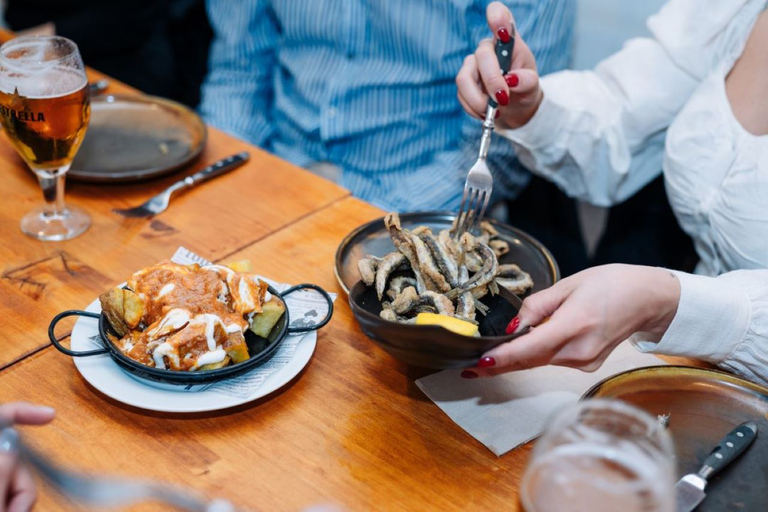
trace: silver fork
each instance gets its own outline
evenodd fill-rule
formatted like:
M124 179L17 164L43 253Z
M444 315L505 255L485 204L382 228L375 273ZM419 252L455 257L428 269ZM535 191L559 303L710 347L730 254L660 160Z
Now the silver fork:
M0 452L16 453L54 487L64 495L86 505L99 508L114 507L124 507L137 503L148 501L159 501L178 509L196 512L235 512L234 505L221 499L207 502L193 491L156 482L111 478L94 478L69 471L56 466L27 446L22 442L18 433L14 428L6 427L0 433Z
M458 239L464 232L471 231L484 216L490 200L493 186L493 179L486 162L487 154L490 146L491 136L495 126L494 122L498 106L494 98L490 98L488 104L484 121L478 159L468 173L459 212L457 216L453 230L454 236ZM513 25L509 43L505 43L497 38L495 50L501 73L505 75L510 70L514 47L515 35Z
M113 212L130 218L137 217L148 217L160 214L168 208L171 196L174 192L189 188L202 182L221 175L232 170L248 161L250 153L242 152L221 160L192 175L185 178L173 184L159 194L153 197L141 205L133 208L125 209L113 209Z

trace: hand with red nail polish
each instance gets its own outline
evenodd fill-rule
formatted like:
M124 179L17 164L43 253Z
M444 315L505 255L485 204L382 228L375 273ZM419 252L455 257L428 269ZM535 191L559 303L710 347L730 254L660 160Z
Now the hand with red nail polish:
M500 114L496 123L500 128L516 128L525 124L533 117L543 97L539 82L535 58L521 36L514 28L514 19L508 8L500 2L492 2L487 9L486 16L493 35L504 43L515 38L512 60L512 70L506 77L502 76L495 53L495 39L488 39L481 41L475 53L467 57L456 79L459 100L465 110L471 115L479 119L484 119L489 96L493 96L499 105Z
M591 268L564 279L549 288L526 298L517 316L511 320L506 330L507 335L532 326L530 331L483 354L476 367L465 370L481 377L546 365L558 365L593 371L599 367L617 345L636 332L649 333L650 339L661 338L675 316L680 296L680 285L676 277L665 269L619 264Z
M505 90L500 90L496 91L495 96L496 100L500 106L505 106L509 103L509 99L508 94Z
M515 333L518 329L520 325L521 320L519 315L517 315L510 321L506 328L505 333L508 335Z

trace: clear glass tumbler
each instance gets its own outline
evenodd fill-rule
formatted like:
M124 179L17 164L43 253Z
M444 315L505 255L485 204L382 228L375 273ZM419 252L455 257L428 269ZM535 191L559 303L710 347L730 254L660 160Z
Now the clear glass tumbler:
M656 418L633 406L617 400L594 399L581 402L557 415L534 447L532 457L521 484L521 498L524 508L529 512L672 512L674 508L674 480L675 470L673 444L669 434Z
M76 44L68 39L55 36L27 36L13 39L0 46L0 122L12 144L38 178L46 204L24 216L20 226L24 233L41 240L54 241L70 239L84 232L90 226L90 218L84 211L64 205L64 186L65 176L84 137L90 119L90 101L86 72Z

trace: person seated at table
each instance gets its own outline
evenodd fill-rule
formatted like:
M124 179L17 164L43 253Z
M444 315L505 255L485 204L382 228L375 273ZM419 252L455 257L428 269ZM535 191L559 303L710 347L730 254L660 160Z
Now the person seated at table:
M768 41L768 14L765 0L671 0L648 23L655 38L634 40L591 72L563 72L538 80L533 53L522 43L516 47L511 74L517 77L508 106L502 108L498 122L526 165L572 194L599 204L610 204L628 196L648 181L662 164L671 202L681 226L692 236L701 261L696 272L719 278L698 276L645 267L619 266L600 267L577 274L526 300L515 324L535 327L530 334L491 350L466 376L486 375L543 364L560 364L594 371L617 344L638 330L652 333L637 344L642 350L701 358L753 379L768 382L768 270L758 270L768 267L768 182L763 155L768 153L768 104L763 93L768 85L768 67L762 51ZM485 41L458 74L459 99L466 110L477 116L487 91L507 81L491 63L490 41ZM514 18L504 5L495 3L489 11L490 29L510 28Z
M10 453L0 449L0 510L11 512L25 512L31 510L36 500L37 492L35 482L28 468L18 457L18 453ZM17 425L41 425L46 424L53 420L55 412L52 408L35 405L23 402L0 404L0 429Z
M387 210L404 211L458 209L467 172L476 159L482 127L463 113L456 101L454 78L465 56L484 35L486 0L413 2L408 0L330 1L208 0L208 13L215 35L210 54L209 73L203 87L200 111L208 123L341 184L357 196ZM507 0L519 15L519 28L539 57L539 69L543 74L563 68L570 62L574 4L572 0ZM498 143L491 146L489 166L495 172L503 166L505 173L496 173L494 191L498 197L514 195L531 176L514 161L511 145Z

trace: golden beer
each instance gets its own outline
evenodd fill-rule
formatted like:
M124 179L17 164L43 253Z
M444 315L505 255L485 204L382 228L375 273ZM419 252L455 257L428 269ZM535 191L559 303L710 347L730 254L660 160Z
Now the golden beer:
M45 204L25 215L21 221L21 231L39 240L50 241L68 240L81 234L90 226L91 220L87 213L76 207L68 207L64 200L65 176L83 140L90 118L90 102L86 71L76 44L70 40L59 36L21 36L6 42L0 48L0 121L9 140L37 177L41 187Z
M0 91L0 120L10 140L22 157L33 170L56 171L69 165L73 159L83 139L90 118L90 103L87 83L76 77L78 82L83 82L79 89L59 95L55 95L40 97L24 96L16 89L12 92ZM64 71L63 75L59 74L58 78L66 85L68 72Z

